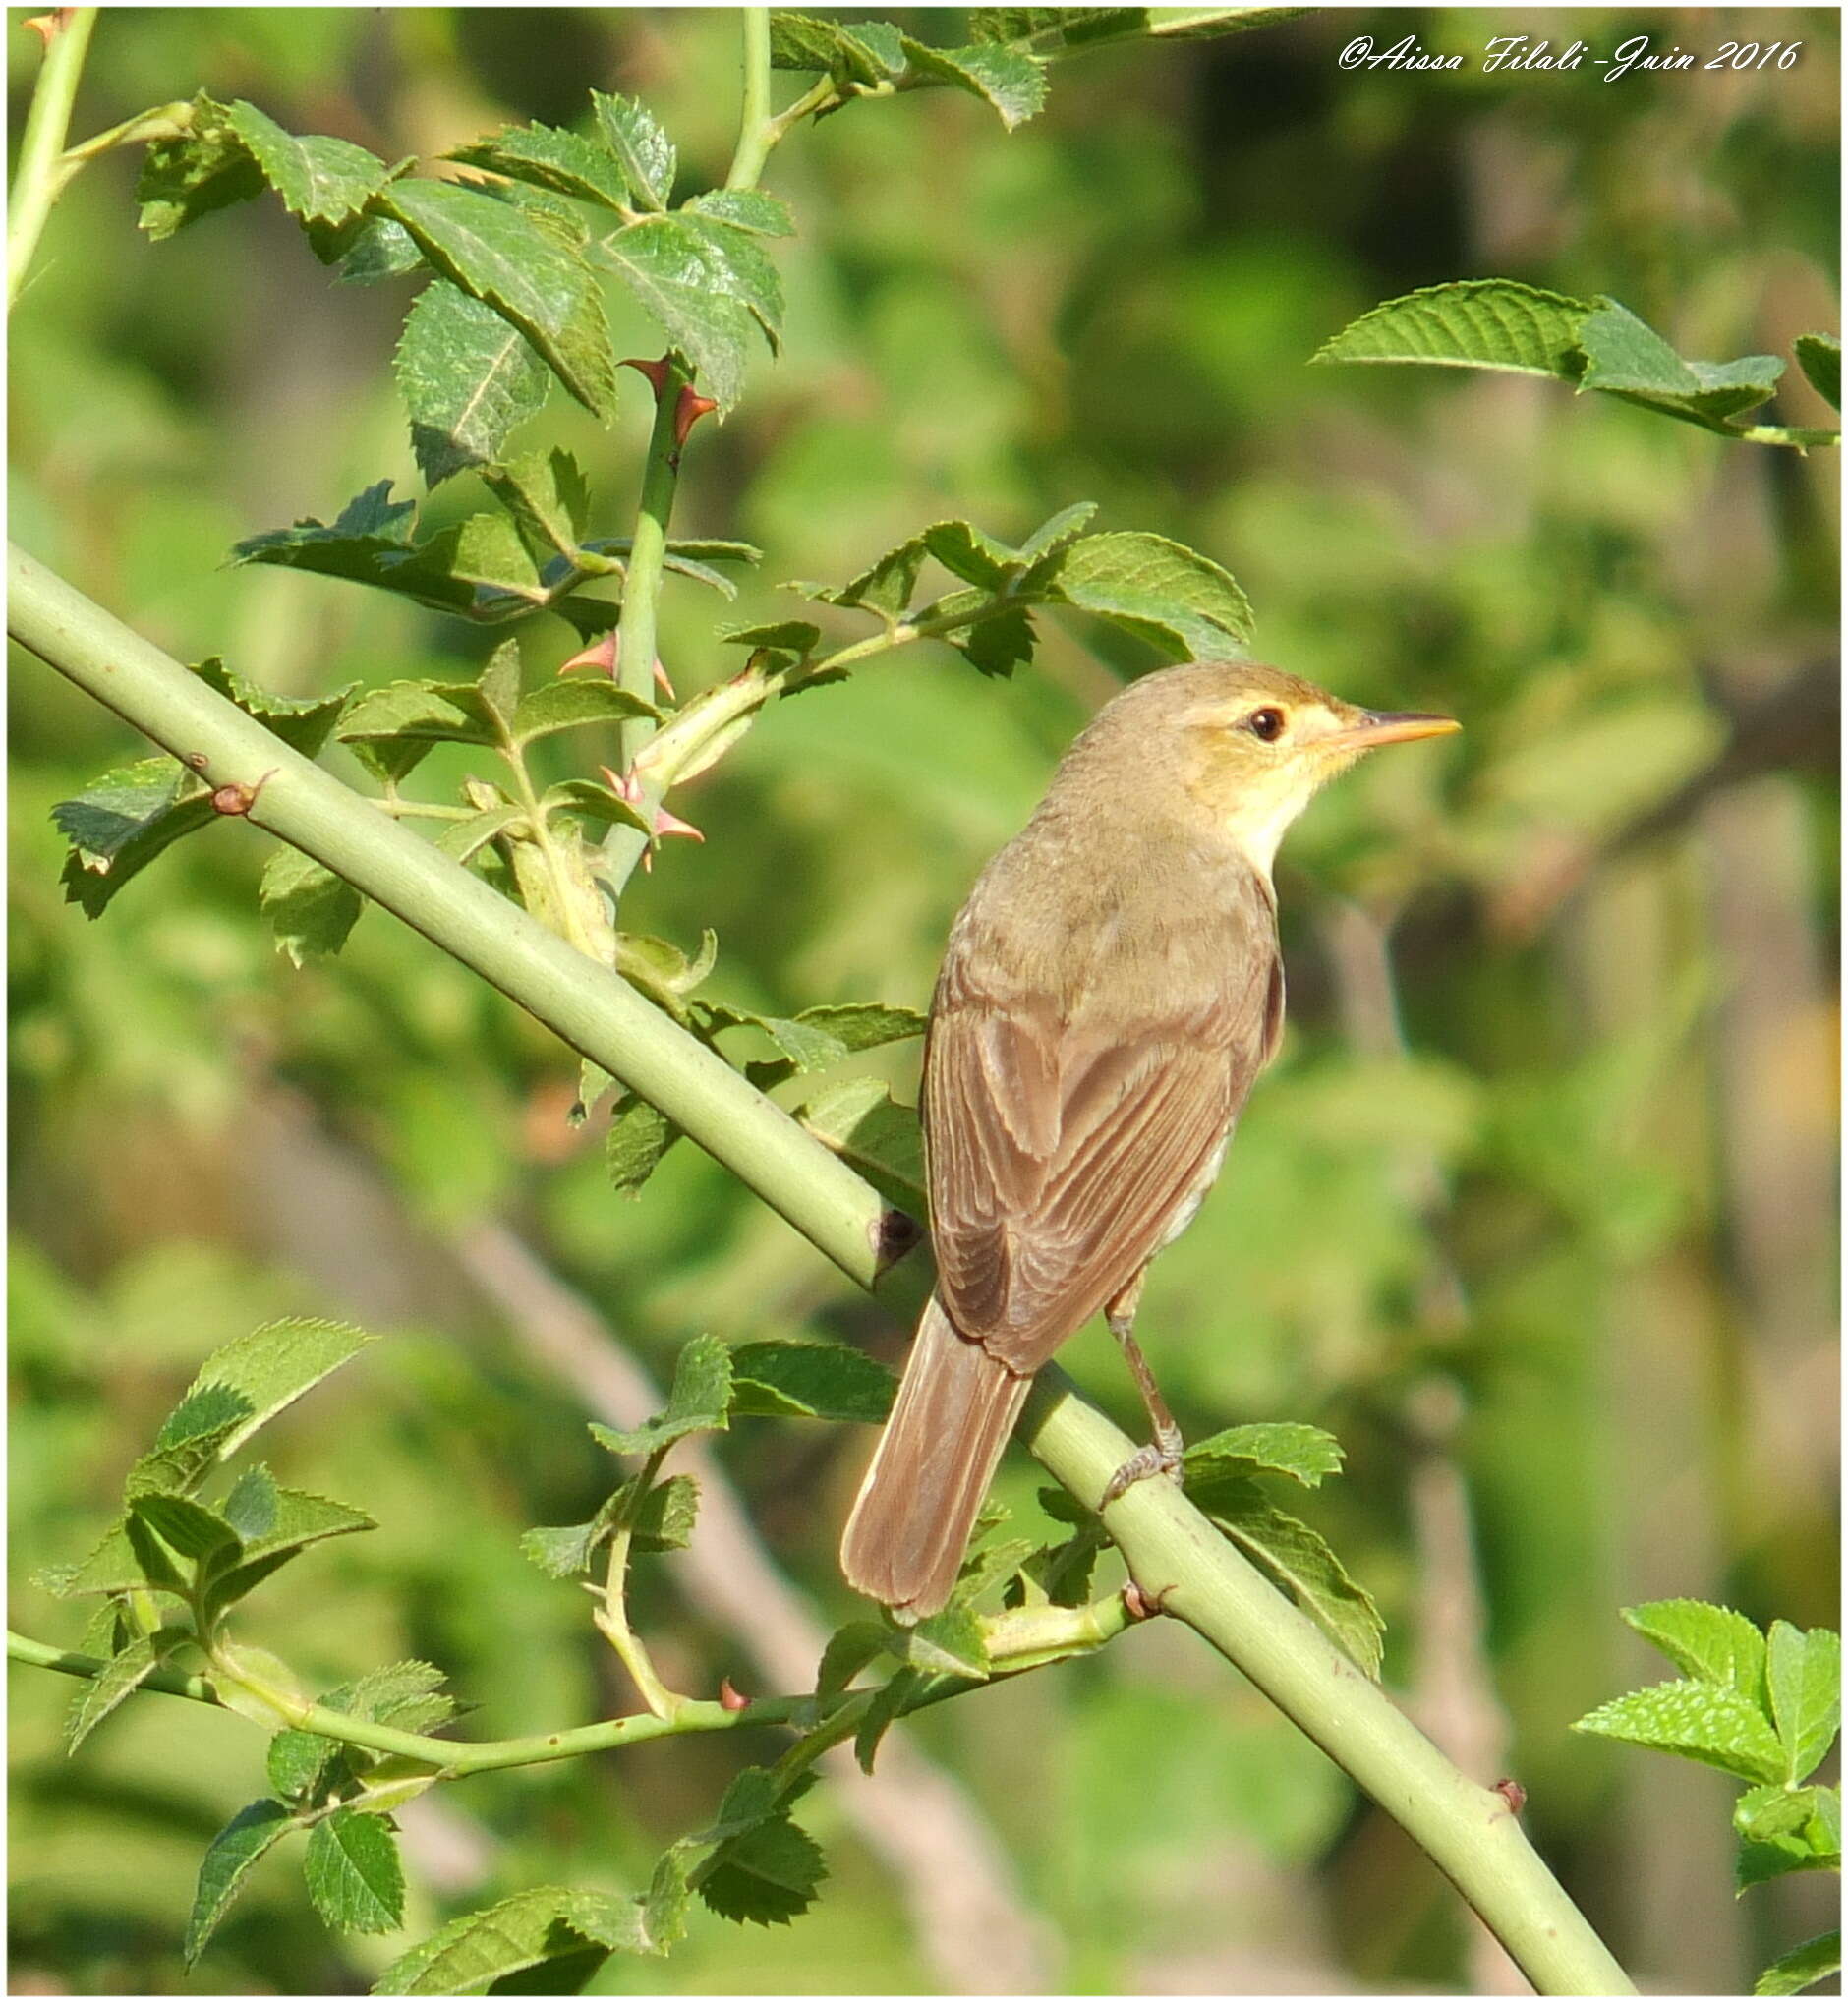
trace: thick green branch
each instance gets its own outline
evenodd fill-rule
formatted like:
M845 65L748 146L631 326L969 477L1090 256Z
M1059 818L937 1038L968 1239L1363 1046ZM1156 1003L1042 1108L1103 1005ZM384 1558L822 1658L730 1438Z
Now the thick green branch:
M21 553L9 550L9 628L24 645L173 753L202 755L214 785L273 773L249 817L329 867L459 958L664 1113L860 1285L875 1288L896 1314L916 1311L930 1281L921 1258L887 1265L884 1206L876 1193L727 1065L629 989L274 738L165 655ZM1503 1797L1460 1774L1320 1631L1258 1574L1170 1483L1135 1485L1102 1514L1142 1593L1193 1627L1267 1694L1413 1836L1466 1896L1539 1989L1554 1994L1629 1993L1627 1978L1531 1849ZM1021 1436L1051 1472L1091 1509L1132 1444L1048 1369L1028 1403Z
M58 172L76 93L98 8L73 7L51 31L23 135L19 158L9 203L7 255L7 304L10 311L33 258L42 229L63 183Z

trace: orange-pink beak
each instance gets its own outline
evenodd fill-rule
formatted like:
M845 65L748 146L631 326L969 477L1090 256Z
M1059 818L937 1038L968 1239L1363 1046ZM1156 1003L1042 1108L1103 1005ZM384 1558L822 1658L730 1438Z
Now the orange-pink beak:
M1369 712L1363 714L1359 721L1323 740L1327 745L1356 750L1369 750L1378 746L1453 733L1463 727L1456 719L1441 715L1414 713L1387 713Z

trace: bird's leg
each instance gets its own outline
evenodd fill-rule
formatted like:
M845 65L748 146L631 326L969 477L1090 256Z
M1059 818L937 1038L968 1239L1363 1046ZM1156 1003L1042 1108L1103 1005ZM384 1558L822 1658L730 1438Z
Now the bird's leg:
M1153 1442L1130 1457L1112 1476L1101 1501L1106 1507L1134 1483L1157 1473L1180 1478L1184 1440L1133 1335L1134 1318L1145 1274L1139 1274L1106 1308L1107 1325L1121 1346L1143 1401L1154 1436Z

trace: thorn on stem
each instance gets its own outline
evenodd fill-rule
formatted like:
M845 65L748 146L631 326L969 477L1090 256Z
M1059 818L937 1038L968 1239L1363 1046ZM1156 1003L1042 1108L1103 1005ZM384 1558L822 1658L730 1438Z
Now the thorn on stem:
M73 10L69 8L58 8L49 13L24 20L21 25L39 35L47 52L58 33L67 26Z
M1126 1611L1132 1623L1145 1621L1165 1612L1165 1600L1171 1588L1165 1587L1153 1595L1147 1594L1132 1578L1123 1586L1122 1595Z
M722 1707L728 1712L736 1713L748 1708L749 1699L737 1691L727 1677L722 1681L718 1699Z
M636 358L625 358L616 366L633 368L649 379L658 402L664 393L670 372L670 360L664 355L658 360L652 361Z
M699 394L689 385L682 385L675 410L674 429L676 452L683 447L693 426L703 417L717 409L716 400Z
M226 816L245 816L249 814L265 783L280 769L271 769L252 784L233 782L220 786L211 793L210 803L215 813Z
M907 1214L894 1207L885 1207L869 1228L869 1235L878 1271L882 1273L911 1250L923 1236L922 1227Z
M559 666L557 673L562 675L586 668L594 668L613 679L619 668L620 649L618 633L613 628L600 640L586 646Z
M1491 1791L1499 1796L1507 1803L1509 1811L1512 1815L1519 1816L1524 1809L1528 1797L1527 1790L1520 1782L1512 1778L1504 1777L1496 1782Z

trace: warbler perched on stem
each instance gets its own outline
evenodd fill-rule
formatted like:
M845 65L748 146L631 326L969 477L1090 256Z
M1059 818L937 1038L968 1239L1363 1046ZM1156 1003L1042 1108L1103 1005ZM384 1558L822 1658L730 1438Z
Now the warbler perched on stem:
M940 1609L954 1583L974 1519L1034 1373L1100 1308L1124 1350L1149 1413L1155 1440L1117 1471L1107 1500L1143 1475L1179 1469L1182 1439L1133 1338L1134 1311L1148 1264L1191 1220L1220 1169L1240 1109L1280 1039L1285 995L1271 869L1280 838L1321 785L1377 746L1456 730L1446 716L1365 712L1271 666L1207 661L1149 674L1110 701L1068 750L1032 821L984 870L954 925L931 1006L922 1104L937 1278L890 1418L845 1528L840 1561L849 1583L912 1621Z

